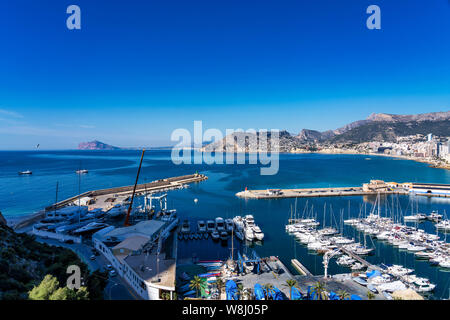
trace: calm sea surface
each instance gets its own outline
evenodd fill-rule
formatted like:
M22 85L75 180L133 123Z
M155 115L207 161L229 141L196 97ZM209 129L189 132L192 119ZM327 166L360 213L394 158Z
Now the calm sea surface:
M322 256L312 254L285 232L285 225L290 215L291 206L295 211L295 199L269 200L244 200L236 197L235 193L244 189L289 188L343 186L358 186L372 179L401 182L429 182L450 184L450 170L429 168L427 164L385 157L350 155L328 155L316 154L280 155L279 174L272 176L260 176L259 166L246 164L224 165L176 165L171 162L170 151L146 151L139 183L162 178L198 172L206 174L209 179L185 189L169 192L168 203L169 208L176 208L180 219L190 219L193 228L197 220L218 217L231 218L237 215L253 214L256 222L265 234L264 244L247 248L235 241L233 245L241 251L255 249L260 256L277 255L289 268L291 258L298 258L313 274L323 274ZM58 196L59 200L90 190L133 184L140 156L140 151L74 151L0 152L0 210L6 218L13 219L35 212L54 202L56 197L56 182L59 184ZM342 218L357 217L365 207L368 213L376 200L372 197L330 197L321 198L298 199L296 207L299 215L311 208L322 225L340 227ZM373 263L401 264L415 269L417 275L426 277L438 285L432 297L440 299L449 297L450 274L447 270L431 266L425 261L415 260L414 255L367 237L366 244L376 247L376 253L366 259ZM433 210L450 215L450 200L420 197L412 200L407 196L381 198L382 207L381 214L386 215L392 204L406 214L411 214L411 203L418 206L419 211L427 214ZM225 258L230 255L231 242L225 245L207 240L179 241L179 258L188 258L195 254L198 258L208 259ZM364 237L349 226L344 226L344 234L364 242ZM349 272L349 269L337 266L334 259L329 268L329 274ZM430 221L418 225L429 233L437 233ZM81 168L90 171L79 179L75 171ZM19 176L17 171L32 170L32 176ZM446 235L439 233L442 239L448 240ZM324 207L325 203L327 207L324 221Z

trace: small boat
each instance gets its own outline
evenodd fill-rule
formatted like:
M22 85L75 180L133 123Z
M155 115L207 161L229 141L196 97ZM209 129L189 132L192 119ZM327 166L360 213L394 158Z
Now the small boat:
M253 229L253 234L256 239L260 241L262 241L264 237L264 233L261 230L259 226L255 225L254 225L252 229Z
M207 220L207 224L206 222L207 228L207 232L211 232L210 233L214 231L215 229L215 222L212 220Z
M361 285L366 286L367 286L368 282L367 284L367 281L360 277L353 277L352 280Z
M245 239L245 236L242 230L240 229L236 229L235 233L234 231L234 236L235 234L237 238L242 241Z
M404 221L419 221L427 219L427 216L423 214L417 213L419 214L407 216L404 216Z
M222 232L220 231L225 231L225 222L223 218L219 217L218 216L215 220L215 227L217 231Z
M97 222L92 222L88 224L87 225L73 231L74 234L80 234L92 232L100 230L105 228L109 226L108 224Z
M28 170L24 171L21 171L17 173L20 175L31 175L32 173L32 171Z
M226 219L225 222L226 227L226 231L231 234L234 228L234 224L232 219Z
M227 231L224 231L220 232L220 238L222 241L226 241L228 238L228 233Z
M374 293L377 294L379 293L375 286L371 284L367 284L367 286L368 290L369 290Z
M181 233L188 234L189 234L190 230L190 224L188 220L184 220L182 224L181 231Z
M393 297L386 291L381 292L383 293L384 297L388 300L393 300Z
M206 225L205 221L201 220L200 219L197 223L197 231L201 233L203 233L207 231Z
M218 231L216 230L214 230L211 234L212 239L214 240L218 240L220 237L220 235Z
M84 174L88 173L88 170L84 169L79 169L81 170L77 170L76 173L79 174Z

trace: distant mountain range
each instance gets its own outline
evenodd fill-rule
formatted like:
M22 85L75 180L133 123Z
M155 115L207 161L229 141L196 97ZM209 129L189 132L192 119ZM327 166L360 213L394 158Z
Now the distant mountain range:
M426 134L430 133L440 136L450 136L450 111L444 112L437 112L412 115L399 115L380 113L373 113L366 119L353 122L334 130L329 130L321 132L316 130L304 129L297 135L292 135L286 131L280 131L280 141L279 150L283 152L293 150L291 149L318 143L328 144L343 143L359 143L373 141L396 141L397 137L419 134ZM226 138L208 145L202 150L211 151L233 151L240 152L257 151L257 143L260 138L260 134L252 135L245 133L233 133L232 139L226 142Z
M121 149L121 148L110 145L96 140L95 141L87 142L83 142L79 143L78 148L78 150L117 150Z

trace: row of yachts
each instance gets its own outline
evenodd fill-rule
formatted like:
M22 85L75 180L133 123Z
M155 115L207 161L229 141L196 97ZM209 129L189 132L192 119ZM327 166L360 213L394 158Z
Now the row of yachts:
M198 220L197 223L196 230L192 230L190 220L184 220L181 226L178 238L187 240L200 239L206 239L210 237L214 240L221 240L226 241L230 235L234 234L239 240L243 241L245 240L250 242L255 241L262 241L264 237L264 234L259 226L255 224L254 216L250 215L247 215L243 217L237 216L232 219L223 219L222 217L218 217L213 220Z
M448 231L450 231L450 220L448 219L444 219L443 215L438 213L437 211L433 211L428 215L421 213L419 213L407 216L404 216L403 218L405 222L415 222L419 223L428 220L436 223L435 225L436 229L447 232Z
M367 217L362 219L353 219L345 220L344 223L352 226L358 230L367 234L376 239L387 242L396 247L414 253L417 259L427 260L433 265L438 265L443 268L450 268L450 244L445 241L440 239L439 235L427 233L424 230L413 227L395 223L389 217L380 217L379 215L371 214Z

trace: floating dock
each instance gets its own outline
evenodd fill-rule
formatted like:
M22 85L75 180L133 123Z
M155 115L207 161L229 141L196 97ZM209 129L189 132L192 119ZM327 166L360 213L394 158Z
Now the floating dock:
M313 274L305 267L296 259L292 259L291 262L294 268L301 274L305 276L313 276Z

